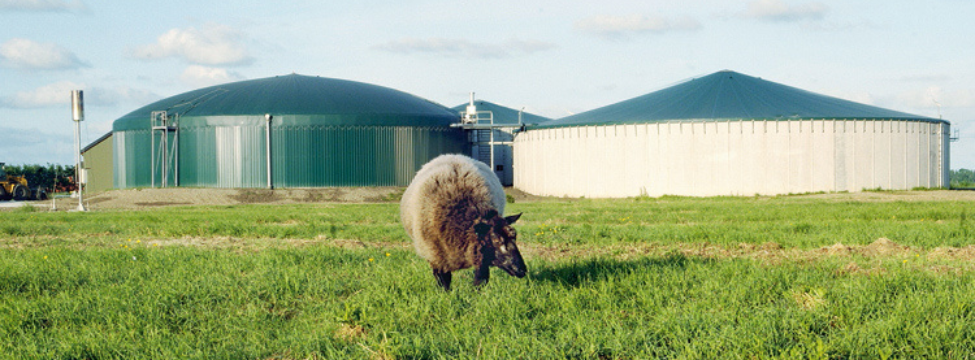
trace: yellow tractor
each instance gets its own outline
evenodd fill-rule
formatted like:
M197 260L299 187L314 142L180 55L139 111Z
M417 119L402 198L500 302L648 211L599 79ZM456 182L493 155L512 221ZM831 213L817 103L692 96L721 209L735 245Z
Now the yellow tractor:
M30 189L27 179L21 176L7 175L4 169L4 163L0 163L0 200L16 200L20 201L27 200L43 200L47 198L46 192L42 188Z

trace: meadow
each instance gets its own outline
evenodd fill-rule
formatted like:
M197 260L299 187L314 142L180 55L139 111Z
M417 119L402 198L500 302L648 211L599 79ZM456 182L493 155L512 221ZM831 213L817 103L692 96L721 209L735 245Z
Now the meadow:
M397 203L209 206L156 208L152 210L75 213L18 210L4 213L0 229L0 358L37 359L533 359L711 359L715 358L850 359L925 358L969 359L975 356L975 227L970 201L844 201L796 196L775 197L586 199L555 199L509 204L507 213L525 212L516 227L530 275L520 280L495 269L487 286L472 288L470 269L456 274L452 293L439 291L427 264L415 255L399 223Z

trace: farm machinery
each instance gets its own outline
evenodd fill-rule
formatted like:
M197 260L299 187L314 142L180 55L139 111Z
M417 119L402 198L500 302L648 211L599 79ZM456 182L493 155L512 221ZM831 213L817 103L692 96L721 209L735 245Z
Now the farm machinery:
M0 163L0 200L44 200L48 198L46 192L42 187L30 188L27 180L25 177L6 174L4 170L4 163Z

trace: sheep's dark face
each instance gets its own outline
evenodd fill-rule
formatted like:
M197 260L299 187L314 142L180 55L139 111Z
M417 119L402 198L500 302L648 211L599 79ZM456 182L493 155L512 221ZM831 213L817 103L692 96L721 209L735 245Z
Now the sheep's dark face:
M518 214L502 218L493 210L486 215L483 223L479 224L480 228L478 232L489 239L494 251L494 256L491 265L502 269L511 275L520 278L526 276L527 268L516 244L517 232L511 225L519 219L522 214Z

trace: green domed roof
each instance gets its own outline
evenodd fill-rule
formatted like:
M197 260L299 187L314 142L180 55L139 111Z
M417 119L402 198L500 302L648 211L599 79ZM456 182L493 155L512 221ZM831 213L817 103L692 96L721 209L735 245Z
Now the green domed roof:
M662 122L674 120L712 121L717 120L774 120L817 119L859 119L914 120L932 122L943 122L943 120L914 115L850 101L815 93L731 71L726 70L691 80L648 94L585 112L536 125L534 128Z
M447 126L451 123L459 121L459 116L448 108L404 92L380 86L346 80L292 74L237 82L198 89L160 100L129 113L116 120L113 125L113 130L149 129L151 112L156 111L166 111L172 116L179 113L181 126L187 126L195 122L262 121L265 114L271 114L275 118L307 125L442 126Z

